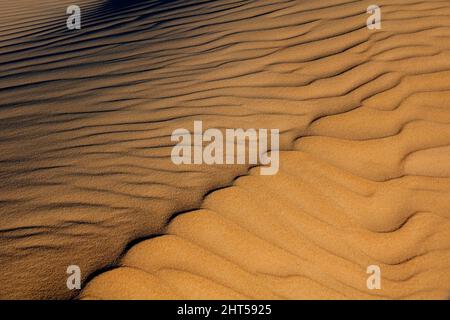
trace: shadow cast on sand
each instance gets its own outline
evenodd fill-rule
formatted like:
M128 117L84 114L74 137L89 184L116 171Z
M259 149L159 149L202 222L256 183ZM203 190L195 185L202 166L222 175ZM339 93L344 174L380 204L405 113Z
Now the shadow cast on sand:
M93 33L97 32L98 28L106 23L110 23L112 21L119 21L123 18L129 18L133 17L142 19L148 16L152 16L158 13L165 11L172 10L171 4L180 5L184 3L179 0L104 0L97 5L83 12L83 25L85 30L90 29ZM68 32L65 27L62 28L62 32L67 33Z
M115 11L127 9L132 8L137 8L143 6L156 6L169 3L175 2L177 0L108 0L104 2L104 3L101 7L101 9L114 12Z
M95 24L102 23L111 19L112 18L119 18L125 15L134 16L139 16L144 17L149 15L153 15L162 11L170 10L172 9L164 6L172 4L178 5L176 4L184 5L185 2L178 0L105 0L91 11L88 14L88 22L91 22Z

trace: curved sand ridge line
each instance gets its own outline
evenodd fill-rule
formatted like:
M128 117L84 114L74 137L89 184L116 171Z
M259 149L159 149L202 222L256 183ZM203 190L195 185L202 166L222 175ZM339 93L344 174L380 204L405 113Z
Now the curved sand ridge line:
M99 275L90 282L83 293L83 298L120 299L272 299L421 298L447 298L450 279L450 251L448 245L449 225L448 212L441 212L442 204L448 204L449 180L436 184L433 177L405 177L384 182L375 182L361 178L300 151L282 152L282 171L276 176L260 176L256 169L247 176L238 178L233 186L214 192L205 199L201 209L177 216L168 226L163 236L144 241L132 247L120 262L120 267ZM366 286L366 267L374 264L379 265L383 273L382 290L369 291ZM394 196L398 200L396 204L401 210L392 206ZM417 189L417 185L430 187L430 190Z
M0 254L2 297L71 297L74 293L66 290L66 266L78 263L85 276L114 263L128 243L136 238L167 234L135 245L117 264L122 267L95 277L81 296L88 298L222 298L245 297L270 298L373 298L447 297L449 289L449 175L450 19L450 5L445 1L378 1L383 11L382 30L374 32L365 28L367 1L218 1L143 1L121 8L94 1L84 1L88 14L82 30L71 33L58 26L44 10L33 30L8 17L8 30L1 33L0 119L2 162ZM171 132L177 128L191 128L194 120L202 120L205 128L280 128L282 149L291 150L281 153L281 172L273 177L259 177L252 171L227 188L204 197L210 190L231 184L237 176L249 173L247 166L175 166L170 162ZM365 267L377 263L383 270L383 290L367 291ZM172 214L199 208L203 209L180 215L166 225ZM15 27L21 30L20 38L14 34Z

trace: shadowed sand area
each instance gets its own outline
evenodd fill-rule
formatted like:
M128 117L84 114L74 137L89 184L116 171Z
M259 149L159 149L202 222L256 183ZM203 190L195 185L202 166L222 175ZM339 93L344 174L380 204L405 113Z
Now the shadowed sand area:
M74 298L79 293L66 289L67 265L81 266L84 289L78 297L87 299L156 298L292 298L296 299L449 298L450 281L450 1L378 0L382 13L382 30L366 29L367 8L374 1L300 0L132 1L126 4L117 1L81 0L82 30L65 30L66 8L72 1L1 1L0 6L0 232L0 298ZM274 176L259 176L259 168L242 165L173 165L170 158L172 130L193 127L194 119L203 121L204 128L280 128L280 172ZM375 264L382 269L382 290L367 290L366 267Z

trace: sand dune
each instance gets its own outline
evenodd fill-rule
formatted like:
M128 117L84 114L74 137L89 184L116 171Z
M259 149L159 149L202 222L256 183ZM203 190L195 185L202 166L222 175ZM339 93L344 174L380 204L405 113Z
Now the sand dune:
M376 3L382 8L382 30L366 29L367 8L373 1L315 0L128 1L80 0L83 28L73 32L65 29L65 9L72 1L21 1L0 3L0 145L1 151L0 226L0 298L73 298L79 294L66 288L67 265L80 265L85 288L78 297L87 299L154 298L288 298L297 299L448 298L450 290L450 1L381 0ZM280 128L280 172L274 176L259 176L259 168L246 165L174 165L171 161L171 132L177 128L192 128L194 120L201 120L206 128ZM383 275L381 291L366 288L367 265L379 265Z
M233 186L213 193L206 198L201 209L177 216L169 225L164 235L135 245L122 259L119 268L100 275L90 283L84 293L87 298L117 299L140 298L228 299L232 298L265 299L428 298L446 298L448 293L450 253L448 249L448 212L439 214L437 203L448 203L445 192L450 186L448 182L432 190L433 182L430 178L406 177L384 182L369 181L325 163L303 152L293 151L282 153L283 170L276 176L262 177L252 169L250 175L237 179ZM366 287L367 265L380 265L384 275L382 290L370 291ZM409 207L419 210L419 203L436 213L422 211L414 212ZM402 199L395 204L403 209L392 208L393 197ZM417 190L417 184L428 186L431 190Z

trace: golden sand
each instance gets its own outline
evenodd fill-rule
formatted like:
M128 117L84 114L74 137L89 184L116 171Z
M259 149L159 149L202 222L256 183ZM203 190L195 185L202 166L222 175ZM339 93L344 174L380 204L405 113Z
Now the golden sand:
M0 5L0 181L0 298L74 298L80 293L66 288L67 265L80 265L85 286L79 297L89 299L220 299L224 298L303 299L449 298L450 286L450 1L378 0L382 13L382 29L369 31L366 26L368 1L325 0L321 1L243 0L189 1L139 1L120 6L117 1L79 0L83 19L81 31L65 30L66 8L72 1L1 1ZM191 127L196 119L209 128L280 128L280 172L274 176L259 176L259 168L245 165L174 165L170 160L172 130ZM382 289L370 291L366 285L368 265L379 265L382 271Z

